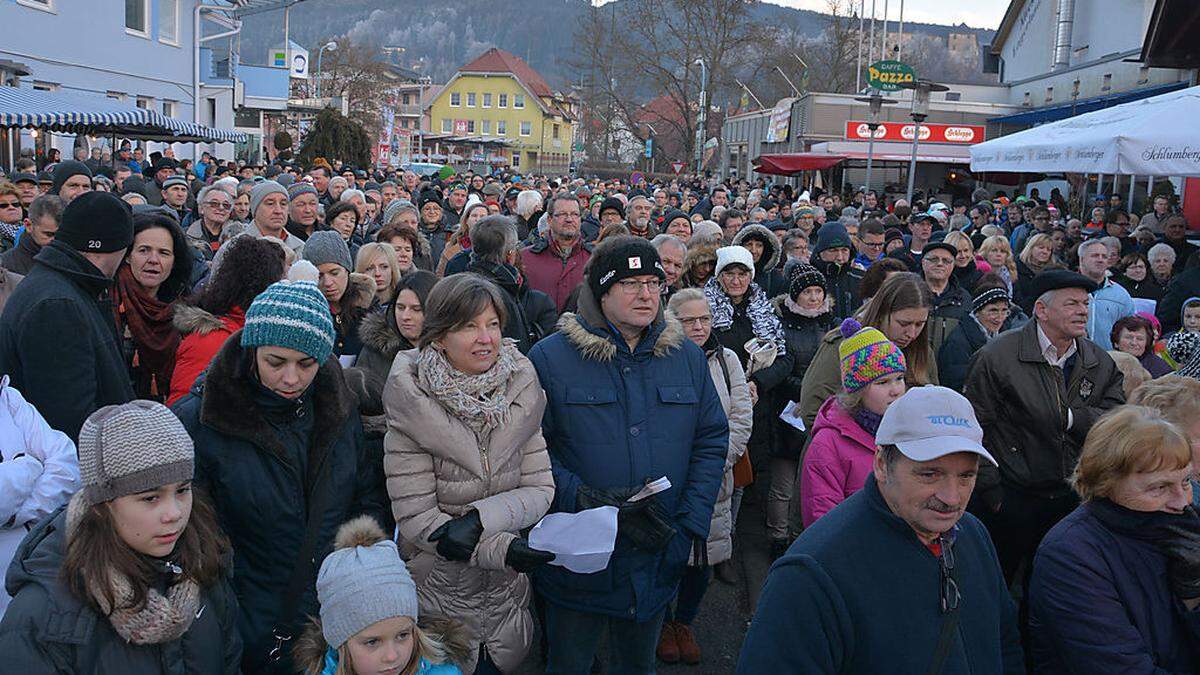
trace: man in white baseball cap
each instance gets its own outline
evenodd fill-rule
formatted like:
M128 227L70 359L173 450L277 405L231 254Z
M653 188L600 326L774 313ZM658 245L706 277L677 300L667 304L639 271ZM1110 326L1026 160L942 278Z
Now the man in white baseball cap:
M966 511L981 460L995 462L982 445L983 434L970 403L961 395L945 387L928 386L911 389L887 408L874 439L880 447L865 486L805 530L770 571L738 663L737 674L773 672L842 674L907 673L1025 673L1014 607L986 528Z

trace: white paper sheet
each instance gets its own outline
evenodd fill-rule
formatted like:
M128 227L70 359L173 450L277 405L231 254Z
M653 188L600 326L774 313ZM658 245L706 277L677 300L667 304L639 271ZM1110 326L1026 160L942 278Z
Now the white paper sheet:
M343 368L347 368L353 366L356 361L357 355L352 354L350 355L342 355L338 357L339 362Z
M636 502L647 498L664 491L670 489L672 485L665 475L654 481L647 483L643 489L627 500L631 502Z
M548 564L564 567L573 572L584 574L597 572L606 568L615 547L618 508L611 506L604 506L572 514L556 513L546 515L531 531L527 541L531 548L556 554L555 559Z
M806 427L800 415L800 405L794 401L789 401L779 416L781 420L802 432L806 431Z

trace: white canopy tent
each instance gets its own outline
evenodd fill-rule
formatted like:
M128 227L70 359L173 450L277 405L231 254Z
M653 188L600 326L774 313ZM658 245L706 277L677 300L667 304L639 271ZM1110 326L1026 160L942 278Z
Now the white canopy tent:
M991 140L971 147L971 171L978 172L1061 172L1145 176L1200 176L1200 86L1180 90L1076 116Z

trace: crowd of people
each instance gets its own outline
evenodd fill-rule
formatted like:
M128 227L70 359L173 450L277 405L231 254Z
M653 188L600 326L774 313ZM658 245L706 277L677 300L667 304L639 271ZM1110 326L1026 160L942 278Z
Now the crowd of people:
M737 584L738 515L748 489L762 505L772 565L737 665L738 673L1194 672L1200 669L1200 492L1200 260L1169 194L1141 218L1121 210L1118 194L1076 219L1056 191L1045 200L978 189L967 198L799 190L789 185L695 177L631 185L621 180L466 172L448 178L327 161L246 166L204 157L196 164L123 146L116 157L55 161L42 169L22 158L0 188L0 559L7 567L0 649L19 672L354 673L514 673L536 650L548 673L654 673L657 662L702 664L706 650L693 628L713 579ZM617 530L608 564L591 574L574 571L531 543L530 530L547 515L603 508L615 509Z

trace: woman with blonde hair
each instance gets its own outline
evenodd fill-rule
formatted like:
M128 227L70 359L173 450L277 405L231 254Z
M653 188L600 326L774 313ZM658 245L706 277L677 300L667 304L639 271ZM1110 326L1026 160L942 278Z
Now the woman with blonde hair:
M354 272L368 276L373 280L375 291L375 306L383 306L389 304L394 297L396 287L402 276L395 249L386 243L371 242L361 246L356 255Z
M1014 300L1028 315L1033 316L1033 305L1037 298L1033 297L1029 289L1035 276L1045 271L1063 267L1054 258L1054 250L1053 239L1049 234L1039 233L1031 236L1025 245L1016 263L1017 277L1013 290Z
M986 238L979 247L978 254L1005 283L1010 293L1018 277L1017 268L1008 239L1000 235L994 235Z
M962 288L973 294L974 290L983 274L991 270L991 266L985 261L977 259L974 245L969 236L959 231L952 231L945 236L944 241L957 249L952 277Z
M1151 408L1130 405L1114 409L1093 426L1086 438L1071 483L1083 503L1048 532L1037 550L1029 590L1030 662L1034 673L1195 672L1200 661L1200 622L1196 621L1200 598L1200 520L1192 504L1192 450L1185 432Z

